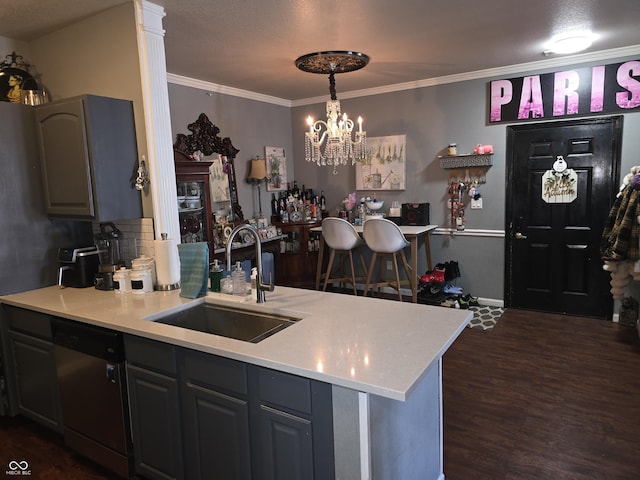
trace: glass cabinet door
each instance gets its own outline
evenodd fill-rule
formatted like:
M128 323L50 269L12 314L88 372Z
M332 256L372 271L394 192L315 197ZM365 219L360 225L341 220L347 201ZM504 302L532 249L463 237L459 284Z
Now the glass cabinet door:
M181 243L209 242L206 202L208 197L205 194L205 182L201 181L188 181L177 183L178 199L177 197L179 215L181 239Z

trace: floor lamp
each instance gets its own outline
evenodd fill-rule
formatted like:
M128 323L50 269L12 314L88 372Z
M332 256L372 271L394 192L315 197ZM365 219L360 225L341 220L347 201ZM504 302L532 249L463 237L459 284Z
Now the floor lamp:
M266 166L266 160L257 158L250 161L250 167L248 175L246 179L252 183L257 185L259 201L259 218L263 218L263 215L261 203L261 193L260 184L268 178Z

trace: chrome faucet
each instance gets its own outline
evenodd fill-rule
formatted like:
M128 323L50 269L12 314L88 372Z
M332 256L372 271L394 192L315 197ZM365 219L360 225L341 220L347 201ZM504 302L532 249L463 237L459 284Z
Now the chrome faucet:
M231 271L232 265L232 258L231 253L233 240L239 231L246 230L254 237L257 273L256 286L256 303L265 303L265 291L274 291L274 282L273 275L270 276L270 283L263 283L262 252L261 240L257 230L255 227L249 224L241 224L232 231L228 238L226 246L227 271Z

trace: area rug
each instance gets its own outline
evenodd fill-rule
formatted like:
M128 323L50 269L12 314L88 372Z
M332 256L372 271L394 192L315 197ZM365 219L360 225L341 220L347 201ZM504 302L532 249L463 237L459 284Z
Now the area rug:
M500 307L488 306L479 305L481 306L470 306L469 309L474 312L474 316L468 325L469 328L486 331L492 330L495 326L504 312L504 309Z

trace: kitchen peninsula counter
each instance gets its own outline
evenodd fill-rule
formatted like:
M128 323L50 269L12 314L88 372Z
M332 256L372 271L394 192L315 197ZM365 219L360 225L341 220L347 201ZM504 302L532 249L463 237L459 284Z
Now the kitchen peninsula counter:
M276 286L275 292L266 292L266 304L242 303L221 299L219 295L192 300L179 296L179 291L121 295L92 288L79 289L51 287L0 297L2 303L108 328L328 383L333 386L336 471L349 476L342 478L367 478L373 473L392 472L405 478L443 478L441 372L442 356L472 318L472 312L433 306ZM253 310L291 315L301 320L256 344L153 322L157 318L204 301ZM405 452L391 459L387 453L391 448ZM416 462L421 463L419 475L409 474ZM418 451L422 457L402 458L406 453Z
M303 320L255 344L153 322L154 318L203 302L205 298L193 300L179 296L179 291L122 295L92 288L78 289L53 286L41 289L0 297L2 303L79 321L279 370L396 400L405 400L415 383L426 370L441 357L471 318L471 312L395 301L360 297L277 286L275 291L266 293L267 302L261 305L251 302L242 303L217 300L223 296L206 297L206 301L260 311L291 314Z

